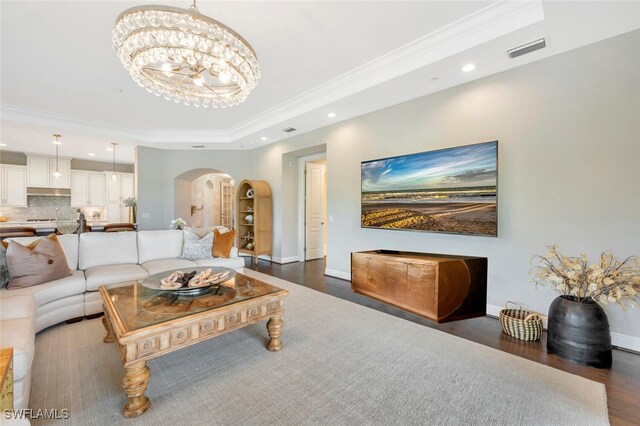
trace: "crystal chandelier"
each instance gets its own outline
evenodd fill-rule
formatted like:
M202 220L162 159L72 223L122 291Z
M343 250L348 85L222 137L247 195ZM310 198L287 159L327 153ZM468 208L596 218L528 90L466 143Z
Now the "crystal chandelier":
M117 18L112 38L113 46L125 68L139 85L155 95L187 105L192 104L197 107L229 107L243 102L258 82L260 72L256 54L248 42L230 28L200 13L194 0L192 6L188 9L165 6L141 6L128 9Z

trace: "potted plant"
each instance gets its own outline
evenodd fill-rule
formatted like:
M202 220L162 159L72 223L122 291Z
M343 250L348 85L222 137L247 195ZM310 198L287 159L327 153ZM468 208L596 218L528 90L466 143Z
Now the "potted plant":
M624 311L628 307L637 308L640 297L640 262L637 256L631 256L622 261L615 258L611 252L602 252L598 262L591 263L583 252L577 257L566 256L559 252L556 245L552 245L545 256L535 255L531 261L533 266L530 272L535 283L550 286L562 295L554 300L549 308L547 346L548 351L571 361L600 368L608 368L612 364L611 339L607 315L599 304L617 303Z
M173 229L177 229L181 230L182 229L186 226L186 222L185 220L181 218L177 218L177 219L172 220L170 226Z

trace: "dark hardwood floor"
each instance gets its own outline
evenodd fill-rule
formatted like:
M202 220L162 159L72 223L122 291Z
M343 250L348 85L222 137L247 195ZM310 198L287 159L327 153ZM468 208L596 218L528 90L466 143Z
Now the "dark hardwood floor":
M442 324L436 324L404 311L352 292L349 282L336 278L324 276L324 260L318 260L281 265L261 260L258 265L252 265L247 257L246 264L249 268L341 298L383 312L482 344L509 353L605 384L607 391L608 406L610 422L614 425L640 425L640 355L619 350L613 350L613 365L611 369L598 369L574 364L546 352L546 331L539 342L527 342L516 339L502 333L500 323L496 318L486 317L463 320Z

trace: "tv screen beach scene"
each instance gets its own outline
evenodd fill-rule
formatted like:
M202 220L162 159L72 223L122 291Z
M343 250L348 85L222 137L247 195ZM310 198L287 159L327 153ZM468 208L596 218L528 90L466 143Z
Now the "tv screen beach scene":
M361 167L361 216L362 227L424 231L489 236L497 236L497 141L425 152L383 159L362 162Z

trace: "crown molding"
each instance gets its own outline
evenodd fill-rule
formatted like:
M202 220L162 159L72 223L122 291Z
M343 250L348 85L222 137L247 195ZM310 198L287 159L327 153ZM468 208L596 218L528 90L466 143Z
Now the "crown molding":
M284 122L418 69L543 20L544 14L541 0L525 1L501 0L429 34L375 59L295 97L250 119L224 130L201 131L185 130L155 130L135 128L12 105L2 104L0 110L3 119L25 123L64 128L150 144L177 143L197 143L220 144L227 144Z
M229 129L235 139L247 136L332 103L349 96L408 73L543 20L545 16L541 0L527 1L515 1L501 0L463 18L345 73Z

